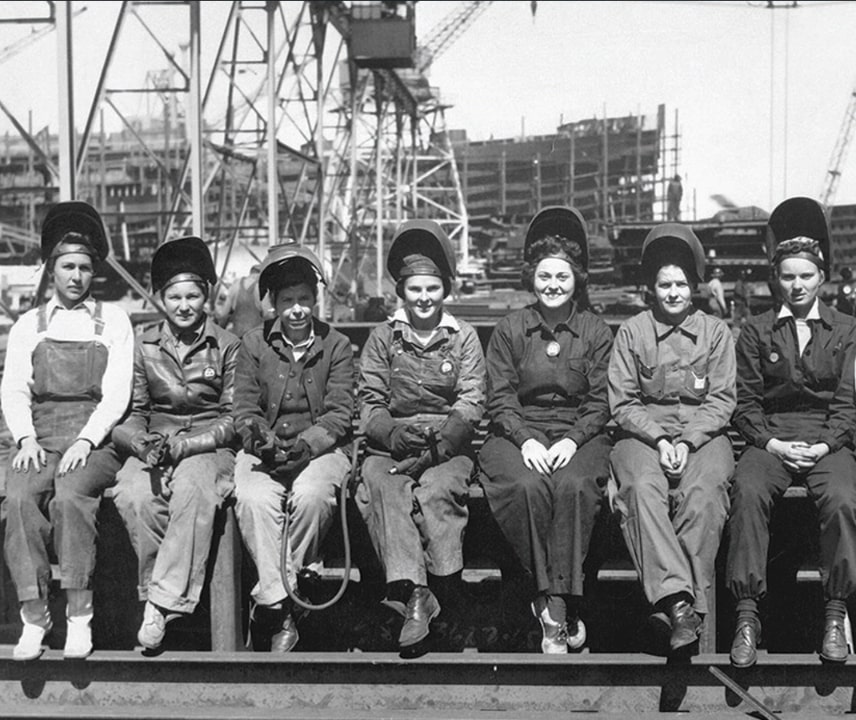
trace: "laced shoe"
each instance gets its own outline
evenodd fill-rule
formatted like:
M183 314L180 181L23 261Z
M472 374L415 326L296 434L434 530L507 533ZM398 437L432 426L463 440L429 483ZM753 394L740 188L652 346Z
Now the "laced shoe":
M578 618L572 618L567 624L567 646L572 651L580 650L584 646L587 639L587 631L584 622Z
M285 612L279 631L274 634L271 638L271 653L288 653L295 647L299 640L299 635L296 621L292 612Z
M91 622L94 614L90 614L75 616L67 616L67 629L66 640L63 653L64 657L68 659L82 659L87 657L92 653L93 647L91 629Z
M569 645L567 622L557 622L551 617L547 604L544 599L533 601L531 608L534 616L539 620L542 630L542 640L541 644L542 652L546 654L567 654ZM539 611L540 605L544 606Z
M403 649L416 645L430 635L430 623L440 612L440 606L437 599L428 587L418 585L413 591L407 604L405 612L405 620L399 636L399 647Z
M152 603L147 601L144 608L144 617L137 636L138 641L146 650L156 650L160 648L164 638L167 624L173 620L180 617L181 613L170 612Z
M45 637L52 628L52 622L48 613L45 617L44 624L31 623L26 619L22 610L20 614L23 625L23 630L18 642L13 649L13 659L17 661L25 661L34 660L40 657L43 652L42 644Z

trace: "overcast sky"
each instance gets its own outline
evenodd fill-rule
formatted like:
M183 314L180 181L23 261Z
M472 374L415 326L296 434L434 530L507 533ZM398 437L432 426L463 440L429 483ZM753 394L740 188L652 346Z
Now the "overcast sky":
M688 208L695 197L698 215L707 217L719 208L709 197L719 193L742 205L756 205L768 210L787 195L819 195L856 79L856 2L801 2L794 8L767 9L767 2L579 2L539 1L534 18L529 0L494 2L434 64L429 78L452 107L446 114L449 127L465 129L473 140L552 133L559 123L609 115L654 114L659 104L666 105L668 131L673 133L676 112L681 140L680 166ZM34 130L49 124L56 130L56 39L48 37L28 44L25 49L0 64L0 100L25 123L32 109ZM87 8L75 21L75 80L77 125L82 128L120 2L72 3L75 10ZM423 0L417 3L417 40L426 39L434 25L462 3ZM856 150L850 147L835 203L856 203ZM0 7L0 17L43 16L47 2L5 2ZM128 43L123 62L129 68L158 68L166 64L156 52L133 58L136 43ZM39 26L1 24L0 52ZM202 4L204 26L222 21L230 3L209 1ZM163 18L157 33L169 39L169 27L182 27L168 15L187 11L155 5ZM220 32L203 33L204 52L213 54ZM0 117L0 132L11 127L4 115ZM286 10L295 10L301 3L290 2ZM180 35L176 32L172 50L176 51Z

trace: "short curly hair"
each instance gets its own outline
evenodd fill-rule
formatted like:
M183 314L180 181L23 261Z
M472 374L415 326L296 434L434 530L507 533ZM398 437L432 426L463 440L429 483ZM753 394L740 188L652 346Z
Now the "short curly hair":
M588 306L587 284L588 275L579 262L582 252L578 244L560 235L547 235L531 243L529 250L530 261L523 266L521 273L521 281L523 288L531 292L534 290L534 275L538 265L543 259L550 257L560 257L567 260L574 276L575 285L573 299L582 307Z

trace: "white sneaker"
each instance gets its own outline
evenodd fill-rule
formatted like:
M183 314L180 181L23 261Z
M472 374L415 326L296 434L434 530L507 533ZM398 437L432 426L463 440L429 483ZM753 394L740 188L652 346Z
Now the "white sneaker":
M18 642L13 649L13 659L17 661L25 661L34 660L40 657L43 651L42 643L45 637L52 627L52 623L49 616L47 618L47 625L44 626L28 622L24 617L23 611L21 617L23 624L23 630Z
M91 632L91 622L94 615L90 614L79 616L67 617L67 632L63 654L66 659L82 659L88 657L92 652L93 648Z
M149 650L157 650L163 642L167 623L179 617L179 613L169 612L165 613L158 607L152 603L147 601L144 608L144 617L137 636L139 643L145 648Z
M568 654L568 642L567 627L566 623L557 623L552 619L546 606L538 613L535 601L531 605L533 614L539 621L541 625L543 635L541 645L543 654Z

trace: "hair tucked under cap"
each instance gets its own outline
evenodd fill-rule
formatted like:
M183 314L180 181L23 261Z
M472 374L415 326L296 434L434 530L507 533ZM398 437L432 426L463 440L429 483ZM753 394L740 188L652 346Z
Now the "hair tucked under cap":
M259 298L263 299L268 292L275 293L282 288L306 283L311 286L316 296L318 281L326 284L326 280L321 263L315 254L307 248L293 243L272 246L261 266L258 283Z
M398 229L389 250L387 260L387 268L396 285L396 293L402 298L403 284L407 277L418 275L428 275L440 278L443 282L446 296L451 290L451 282L456 274L456 263L453 249L448 237L439 224L431 220L411 220L403 223Z
M823 206L815 199L804 197L793 197L782 202L772 212L767 224L767 252L771 265L777 267L782 260L789 258L800 258L808 260L825 272L829 273L829 243L830 233L828 221Z
M155 292L159 292L178 282L189 281L198 283L207 289L207 285L216 283L217 278L213 260L207 246L201 238L194 236L188 236L165 242L158 248L152 258L151 267L152 288Z
M665 223L656 226L649 231L643 243L641 254L642 277L646 285L651 286L655 283L658 272L663 266L674 265L681 268L689 282L695 285L704 281L705 267L704 251L699 239L689 227L678 223Z

